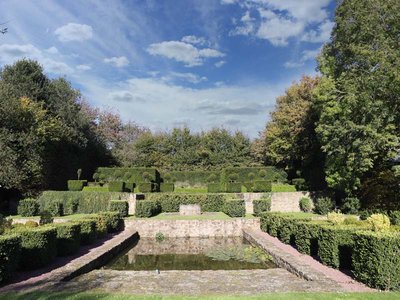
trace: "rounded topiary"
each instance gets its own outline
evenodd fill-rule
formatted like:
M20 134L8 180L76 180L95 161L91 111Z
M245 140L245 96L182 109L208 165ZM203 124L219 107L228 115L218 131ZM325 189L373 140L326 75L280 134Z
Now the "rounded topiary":
M93 180L95 180L97 182L100 178L100 174L98 173L94 173L93 176Z
M316 199L314 205L314 211L319 214L323 215L327 215L326 214L334 209L335 205L334 201L331 198L327 197L320 197Z
M265 170L260 170L258 173L258 174L261 178L265 178L267 175L267 171Z
M389 217L383 214L374 214L367 218L367 223L370 225L372 230L375 231L381 231L388 230L390 227L390 221Z
M164 181L167 182L171 182L172 176L170 173L165 173L163 176Z
M207 177L207 182L211 183L215 183L213 182L217 181L217 175L213 173L211 174Z
M27 217L36 216L39 212L39 204L35 199L27 198L28 199L21 200L19 203L17 210L19 215L20 215L23 217Z
M35 228L33 227L38 227L39 225L38 223L32 220L28 220L25 224L26 227Z
M99 180L104 181L106 179L106 175L102 173L99 175Z
M123 175L123 171L120 170L116 170L113 175L114 175L114 178L118 179L122 179L122 178L124 174Z
M229 174L228 177L229 181L234 182L235 182L239 179L239 175L235 173L231 173L233 174Z
M307 197L304 197L300 199L299 204L301 211L306 212L311 212L312 208L312 203L311 199Z
M253 181L255 179L256 175L252 172L250 172L250 174L249 172L247 176L250 181Z
M151 176L150 173L146 172L143 172L142 175L143 179L147 182L150 181Z
M131 175L131 174L132 173L126 172L123 177L125 179L123 180L127 180L126 181L130 179Z
M353 197L349 197L345 199L344 200L341 209L344 212L342 213L351 214L356 214L358 213L361 206L360 204L360 200L357 198Z

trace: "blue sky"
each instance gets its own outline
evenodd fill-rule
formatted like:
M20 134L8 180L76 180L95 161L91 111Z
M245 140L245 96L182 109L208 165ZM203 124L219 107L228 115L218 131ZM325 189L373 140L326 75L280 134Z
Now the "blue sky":
M232 130L239 129L254 138L263 129L278 96L295 80L299 80L302 74L315 74L315 58L324 42L329 41L335 4L333 0L166 0L104 1L0 0L0 23L7 20L8 33L0 37L0 65L9 64L24 57L38 60L50 76L64 76L82 91L83 96L93 105L118 111L124 120L131 120L155 130L166 130L185 125L196 131L222 126Z

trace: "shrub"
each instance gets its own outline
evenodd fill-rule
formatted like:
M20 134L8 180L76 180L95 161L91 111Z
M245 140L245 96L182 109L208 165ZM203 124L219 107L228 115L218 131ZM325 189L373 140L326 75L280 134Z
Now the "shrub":
M37 227L39 228L20 229L16 231L21 237L21 268L26 270L35 269L44 266L53 261L57 254L57 232L56 228L52 227Z
M372 214L371 216L367 218L367 223L372 227L370 228L374 231L381 231L388 230L390 227L390 221L389 217L383 214Z
M97 238L102 238L106 236L107 234L107 226L106 219L103 217L99 215L96 215L91 218L89 218L89 220L92 219L95 221L95 225L96 235Z
M256 216L260 216L261 214L262 213L270 211L271 207L271 199L259 199L257 200L253 200L253 203L254 213Z
M74 222L80 225L80 242L82 245L86 245L91 244L96 240L97 236L96 225L96 221L94 220L88 219L84 219L82 220L78 220Z
M40 214L40 222L39 220L40 225L44 225L53 223L53 217L51 213L47 211L42 211Z
M253 188L253 192L271 192L272 188L272 183L269 181L255 181L254 184Z
M228 178L230 182L235 182L239 179L239 175L235 173L232 173L228 175Z
M34 228L39 226L40 225L36 222L32 220L27 220L29 221L25 222L25 226L27 227Z
M133 193L135 188L135 183L133 182L129 182L129 181L125 183L125 191L132 193Z
M161 183L160 186L160 192L174 192L174 183Z
M217 175L213 174L210 174L207 178L207 182L212 183L213 183L218 180L218 179Z
M38 215L39 211L39 203L34 199L25 199L20 201L17 210L19 215L20 215L23 217L27 217L34 216Z
M331 198L327 197L320 197L318 198L317 198L314 204L314 211L319 214L324 215L333 210L335 205L333 200Z
M109 210L111 211L118 212L122 218L128 216L128 210L129 208L128 203L127 201L115 200L111 200L110 203Z
M302 197L299 202L300 210L304 212L311 212L312 208L312 204L311 199L307 197Z
M108 188L110 192L124 192L125 188L125 183L122 181L113 181L108 183Z
M153 192L153 184L150 182L140 182L142 183L138 183L138 188L139 192L144 193L148 193Z
M353 258L354 275L356 279L366 284L371 287L386 290L396 290L400 289L400 234L397 232L355 232Z
M393 211L389 212L389 214L390 220L392 225L400 225L400 211Z
M80 246L80 225L76 223L68 222L64 223L59 223L55 225L57 232L57 254L60 256L65 256L73 254L77 252Z
M308 190L308 189L305 179L301 178L293 178L292 181L292 183L295 187L297 191L304 191Z
M68 180L67 184L68 186L68 190L71 191L82 191L83 187L87 184L87 180Z
M118 212L100 212L98 215L99 218L103 218L105 221L107 228L107 232L112 233L122 230L124 226L124 224L123 220Z
M260 170L258 173L258 174L261 178L265 178L268 174L266 170Z
M359 220L356 216L350 216L346 217L343 223L345 225L352 225L359 226L363 225L363 222Z
M385 214L388 212L386 211L381 209L377 209L376 208L372 209L364 209L359 212L359 215L361 220L365 220L373 214Z
M93 181L94 179L96 183L100 178L100 174L96 172L93 174Z
M241 181L252 181L261 180L275 182L286 182L287 178L287 173L281 170L274 167L268 166L266 167L235 167L225 168L221 174L221 182L226 183L229 179L228 175L233 173L238 174ZM252 176L251 174L249 178L250 173L255 174L254 178L250 179Z
M255 173L251 172L250 171L247 175L247 178L251 181L253 181L256 177Z
M316 256L318 253L318 241L319 233L321 225L320 222L310 221L307 222L301 221L297 223L296 228L293 233L296 247L299 252L307 255Z
M327 215L328 222L329 222L335 225L339 225L343 223L345 219L345 216L340 212L329 212Z
M151 176L149 172L143 172L142 174L142 178L146 181L144 182L149 182L151 180Z
M164 182L171 182L172 178L172 177L171 173L165 173L163 176Z
M243 186L245 187L247 193L248 192L253 192L254 186L254 182L243 182Z
M74 214L78 212L79 204L79 199L75 198L72 198L65 201L66 203L64 206L64 214L70 215L68 214Z
M136 201L136 205L135 216L141 218L147 218L151 217L160 213L160 206L158 202L157 201L149 200L139 200L141 201Z
M210 193L218 193L223 192L223 189L220 183L209 183L207 186L207 192Z
M281 238L285 241L290 241L291 237L291 232L293 225L301 221L310 221L311 217L298 214L293 216L289 213L269 212L261 215L261 229L268 233L272 236ZM285 225L287 228L284 229Z
M21 240L20 236L15 234L10 235L0 236L0 283L5 282L12 278L18 266L20 259L21 245L20 247Z
M240 193L241 191L241 183L233 182L230 182L226 183L226 192L229 193Z
M225 213L231 217L244 217L246 212L245 207L245 202L244 200L230 199L231 200L226 200L224 204L223 211Z
M341 209L342 212L346 214L357 214L360 208L360 200L357 198L356 198L349 197L344 199Z
M63 214L63 205L62 203L58 201L54 201L54 202L47 203L44 207L44 210L48 212L53 216L62 216Z

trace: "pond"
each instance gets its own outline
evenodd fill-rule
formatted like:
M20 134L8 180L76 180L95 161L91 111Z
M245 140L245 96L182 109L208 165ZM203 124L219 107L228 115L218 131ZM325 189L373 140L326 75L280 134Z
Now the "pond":
M232 270L255 269L264 269L277 268L268 255L259 248L252 246L244 238L167 238L159 242L154 238L141 238L133 246L122 253L103 267L106 269L142 271L161 270Z

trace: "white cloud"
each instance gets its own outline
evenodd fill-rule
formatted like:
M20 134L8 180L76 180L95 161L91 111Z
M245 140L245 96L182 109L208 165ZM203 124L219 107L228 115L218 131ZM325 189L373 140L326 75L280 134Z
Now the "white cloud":
M200 49L196 47L191 44L179 41L163 41L165 42L151 44L147 49L147 52L152 55L157 55L167 57L167 58L176 60L176 61L185 63L185 66L188 67L201 66L204 62L204 58L214 58L221 57L225 56L225 54L215 49L207 48Z
M185 36L180 40L183 42L195 45L203 45L208 44L208 43L204 37L197 37L193 35L188 35L190 36Z
M91 66L83 64L81 64L76 67L78 70L84 71L92 69L91 68Z
M104 62L112 65L119 68L124 67L129 65L129 60L124 56L119 56L121 57L116 57L106 58L105 57Z
M317 30L311 30L305 33L301 38L302 41L310 42L315 43L322 43L327 42L330 38L331 32L334 26L334 22L332 22L328 20L326 20L326 21L320 24Z
M56 29L54 33L58 36L58 38L61 42L78 41L83 41L92 38L93 34L93 30L91 26L85 24L69 23L68 24L63 26Z
M322 49L322 47L312 50L306 50L302 52L302 55L299 61L295 62L291 61L285 62L284 66L287 68L298 68L303 66L307 61L314 60L320 53Z
M219 68L223 66L223 65L227 62L222 60L220 61L219 61L214 64L215 66L215 67Z
M57 48L53 46L51 47L47 49L46 48L46 52L50 53L51 54L58 54L59 52Z

